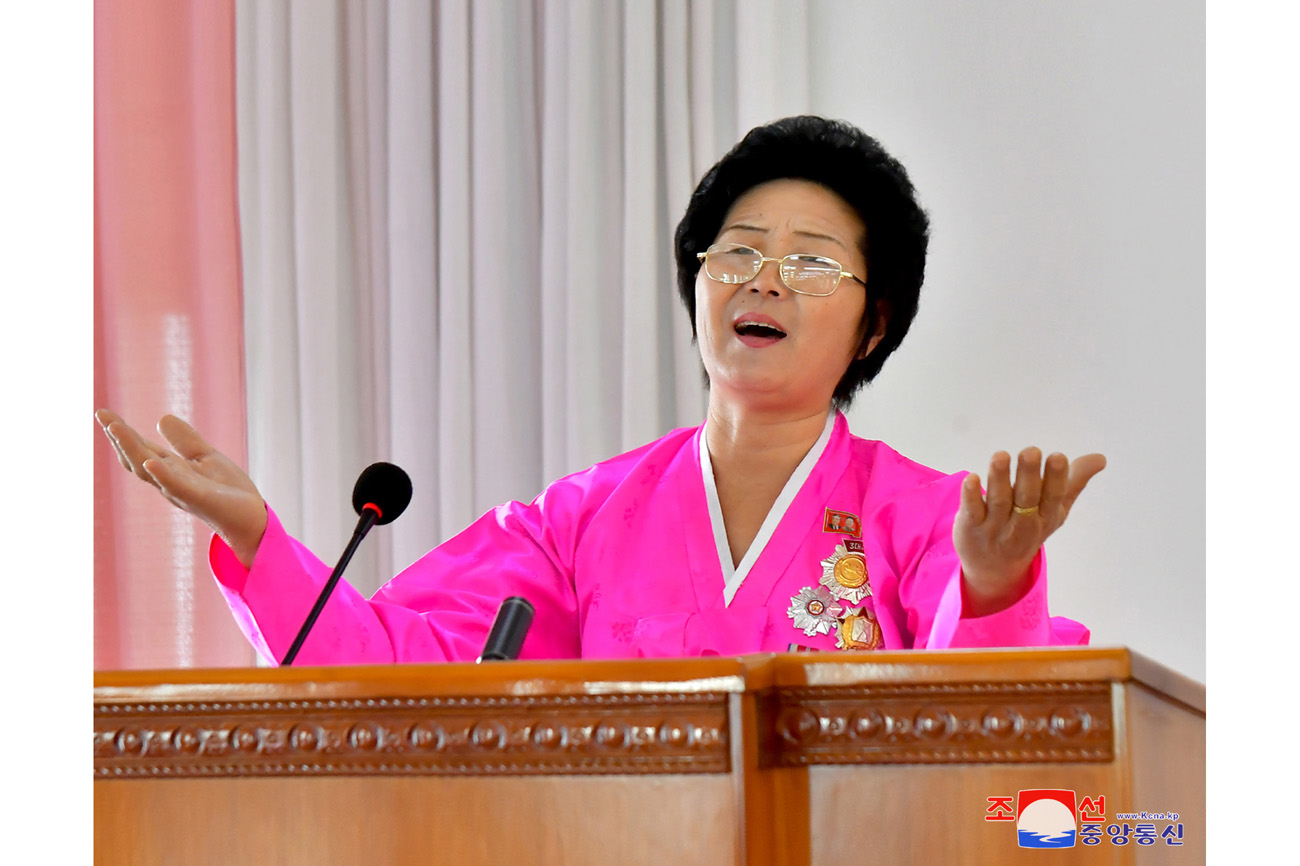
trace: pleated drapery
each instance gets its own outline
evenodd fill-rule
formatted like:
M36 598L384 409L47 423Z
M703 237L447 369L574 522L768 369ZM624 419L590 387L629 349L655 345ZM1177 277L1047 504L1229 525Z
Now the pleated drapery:
M168 411L192 420L216 446L242 462L245 444L235 147L233 3L208 0L116 0L95 5L95 285L95 402L112 407L153 436L152 423ZM251 664L255 656L231 621L205 565L209 532L122 469L95 427L95 666L102 669Z
M417 490L408 514L367 541L348 575L366 593L501 500L531 498L556 478L703 418L705 399L698 359L674 286L671 236L694 184L745 128L808 108L806 4L765 0L341 2L124 0L96 5L95 398L147 432L166 411L185 417L250 473L286 525L325 560L335 559L351 533L350 489L360 469L378 459L392 460L409 470ZM95 442L96 668L244 665L253 661L205 566L209 532L121 470L104 442Z
M695 182L751 125L807 109L807 15L802 2L569 2L299 3L240 0L237 6L240 203L243 238L250 472L287 527L327 560L335 557L351 532L350 487L361 468L378 458L396 462L411 473L417 491L407 515L368 543L350 568L350 580L366 593L499 501L532 498L551 480L702 419L705 400L698 359L675 289L671 236Z

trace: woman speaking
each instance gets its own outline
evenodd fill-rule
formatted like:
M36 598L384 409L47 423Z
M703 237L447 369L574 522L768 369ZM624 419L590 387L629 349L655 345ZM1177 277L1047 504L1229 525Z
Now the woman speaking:
M521 658L729 655L797 649L853 650L1086 644L1089 631L1077 622L1048 615L1042 544L1065 520L1078 495L1106 462L1100 454L1069 460L1031 447L1019 453L1013 482L1010 454L993 454L984 487L974 474L947 475L917 464L883 443L853 436L842 411L900 344L916 314L929 228L905 171L874 139L845 123L805 115L754 129L702 178L675 233L678 289L692 324L709 387L707 420L554 482L532 502L502 504L402 572L368 599L341 582L297 655L300 665L475 659L502 598L521 594L537 609ZM209 562L242 631L268 661L283 658L331 570L286 532L249 477L178 417L165 416L157 427L172 448L149 442L110 410L95 413L125 467L215 530Z

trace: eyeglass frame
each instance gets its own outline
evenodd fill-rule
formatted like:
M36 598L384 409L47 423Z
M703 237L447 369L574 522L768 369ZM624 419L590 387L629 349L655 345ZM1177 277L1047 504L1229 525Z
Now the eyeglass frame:
M823 294L813 293L798 289L788 284L778 265L778 275L783 285L791 291L808 297L828 297L834 294L844 277L848 277L856 281L866 289L866 281L844 269L840 262L833 258L805 253L794 253L781 258L764 256L761 251L747 245L734 243L722 244L715 243L703 252L696 254L709 279L728 285L742 285L758 278L766 262L776 262L783 264L787 259L796 258L816 259L833 264L840 269L839 280L830 292ZM707 255L716 247L726 247L751 250L759 256L758 268L750 278L742 282L734 282L713 277L707 270Z

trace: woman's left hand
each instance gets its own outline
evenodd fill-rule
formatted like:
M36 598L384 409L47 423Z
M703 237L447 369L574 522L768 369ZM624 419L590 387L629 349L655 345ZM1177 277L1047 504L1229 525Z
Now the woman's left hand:
M984 616L1002 610L1019 599L1028 588L1031 576L1029 568L1045 540L1064 523L1072 506L1091 478L1107 466L1102 454L1088 454L1070 462L1060 452L1049 455L1043 470L1041 450L1033 446L1020 452L1013 489L1010 474L1010 456L1006 451L994 454L989 467L987 496L982 495L980 478L972 473L963 480L960 506L953 528L953 541L963 569L963 616L970 617Z

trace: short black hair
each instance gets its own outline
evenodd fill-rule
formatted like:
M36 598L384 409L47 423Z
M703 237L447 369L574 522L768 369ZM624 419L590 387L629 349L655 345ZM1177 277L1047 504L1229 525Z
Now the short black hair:
M898 347L915 317L924 272L930 220L915 199L915 190L904 168L876 140L848 122L806 115L785 118L753 129L705 175L693 193L674 236L679 294L690 316L693 338L697 337L694 285L701 264L697 256L715 241L727 213L736 200L751 188L776 179L801 179L814 182L834 192L856 211L866 228L862 251L867 264L867 300L863 349L876 329L877 304L881 302L888 317L884 337L867 358L853 360L833 393L834 406L845 409L859 389L874 378L889 355Z

